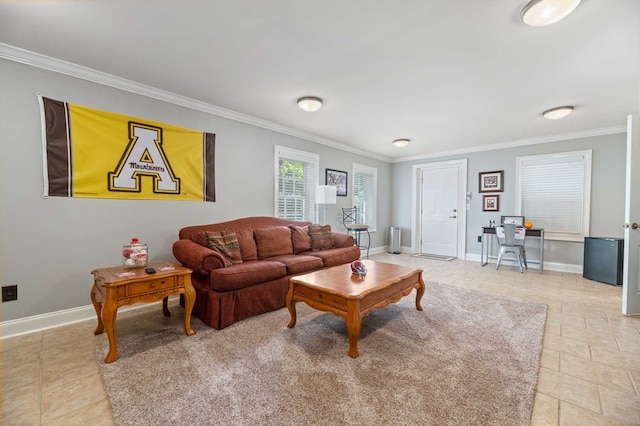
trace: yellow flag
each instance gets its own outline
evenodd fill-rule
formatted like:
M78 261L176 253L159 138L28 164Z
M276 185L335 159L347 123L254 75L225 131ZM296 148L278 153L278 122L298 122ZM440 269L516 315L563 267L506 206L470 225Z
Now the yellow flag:
M45 165L45 196L56 196L96 198L152 199L200 201L215 201L215 135L168 124L95 109L40 97L42 110Z

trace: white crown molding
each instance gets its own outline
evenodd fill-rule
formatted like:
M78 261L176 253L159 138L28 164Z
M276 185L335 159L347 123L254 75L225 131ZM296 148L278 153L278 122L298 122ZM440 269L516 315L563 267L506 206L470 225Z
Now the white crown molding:
M614 134L625 133L627 130L625 125L582 131L525 139L506 142L452 150L429 154L394 159L390 162L395 163L427 159L437 158L454 155L462 155L477 152L511 148L567 140Z
M202 112L306 140L340 150L382 161L391 162L390 158L363 151L341 143L293 128L217 106L119 77L90 68L6 44L0 42L0 57L12 61L39 68L106 86Z
M90 68L9 45L4 43L0 43L0 57L12 61L58 73L173 104L228 119L273 131L316 143L343 151L386 162L395 163L437 158L454 155L462 155L472 153L566 140L613 134L626 132L626 125L560 134L459 149L408 157L392 158L366 152L339 142L293 128L217 106L119 77Z

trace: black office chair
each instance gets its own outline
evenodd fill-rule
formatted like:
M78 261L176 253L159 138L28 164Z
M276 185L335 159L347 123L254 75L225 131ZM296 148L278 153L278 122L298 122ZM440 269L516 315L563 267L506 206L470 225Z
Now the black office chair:
M366 257L369 258L370 240L369 226L360 222L357 207L351 208L342 208L343 214L343 223L346 229L349 234L353 232L355 243L356 246L361 249L366 249ZM367 245L365 246L361 244L361 233L366 232L368 238Z

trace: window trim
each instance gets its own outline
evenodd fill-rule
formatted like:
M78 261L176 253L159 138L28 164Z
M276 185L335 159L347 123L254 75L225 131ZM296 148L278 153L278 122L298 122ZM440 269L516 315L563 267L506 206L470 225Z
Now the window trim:
M522 211L522 170L524 161L535 161L574 157L582 157L583 182L582 199L582 223L580 235L571 234L545 229L545 239L553 240L579 242L583 242L585 237L589 236L590 219L591 186L592 164L592 150L581 150L577 151L516 157L515 215L524 215L526 221L526 216Z
M304 221L311 222L317 222L317 217L318 211L315 202L315 190L320 177L319 158L319 154L278 145L274 145L274 217L278 217L279 193L279 177L280 159L285 158L291 160L313 163L315 167L315 176L312 178L314 183L310 189L309 199L314 200L312 210L308 216Z
M378 181L378 170L376 167L364 165L363 164L353 163L352 166L352 173L351 196L352 203L355 205L355 185L356 173L367 174L373 175L373 201L375 208L374 210L372 223L367 223L370 232L377 232L378 201L377 203Z

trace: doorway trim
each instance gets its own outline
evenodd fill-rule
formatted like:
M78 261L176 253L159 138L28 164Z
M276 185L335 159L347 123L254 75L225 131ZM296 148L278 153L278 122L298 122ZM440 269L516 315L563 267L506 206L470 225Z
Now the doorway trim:
M421 234L421 227L419 209L421 204L420 199L422 190L421 177L422 170L427 169L433 169L457 167L458 171L457 210L458 215L457 230L457 258L464 260L466 255L466 234L467 212L467 167L468 161L466 158L455 160L412 165L412 232L412 253L418 253L419 249L419 237Z

